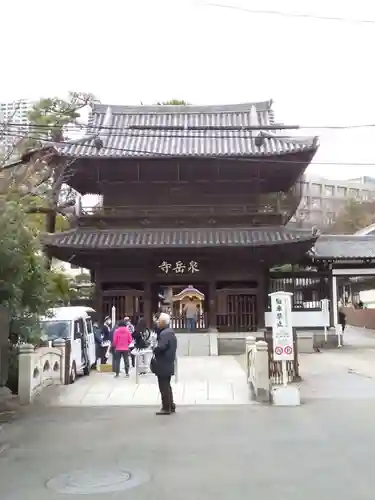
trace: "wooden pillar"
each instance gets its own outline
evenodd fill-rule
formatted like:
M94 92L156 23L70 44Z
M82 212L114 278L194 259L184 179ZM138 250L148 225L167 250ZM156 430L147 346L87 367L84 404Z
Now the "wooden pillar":
M216 331L217 329L217 325L216 323L217 319L216 296L216 281L214 280L210 280L209 285L209 295L208 300L209 298L208 319L208 326L210 331Z
M152 291L151 293L152 288L151 283L150 281L146 281L145 283L144 281L144 317L146 321L147 326L150 327L152 326Z
M99 320L99 321L103 322L104 321L103 300L102 285L100 281L95 281L94 296L94 308L98 314Z
M262 267L262 271L259 273L258 280L257 307L257 328L258 330L265 327L265 313L267 301L268 285L268 269Z

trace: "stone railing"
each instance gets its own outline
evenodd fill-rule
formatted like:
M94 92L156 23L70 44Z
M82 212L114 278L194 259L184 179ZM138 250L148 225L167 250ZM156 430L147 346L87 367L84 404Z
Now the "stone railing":
M362 327L370 329L375 329L375 309L356 309L353 307L345 307L341 310L346 314L346 321L348 325L359 327Z
M271 386L269 372L268 344L264 341L256 341L255 337L250 336L246 338L247 379L252 400L253 399L260 402L269 403L270 401L270 394Z
M19 359L19 384L18 389L19 399L21 404L28 404L32 402L36 395L41 393L45 387L52 385L57 385L64 384L65 376L65 340L61 339L54 340L53 347L44 347L36 348L30 344L25 344L20 346Z

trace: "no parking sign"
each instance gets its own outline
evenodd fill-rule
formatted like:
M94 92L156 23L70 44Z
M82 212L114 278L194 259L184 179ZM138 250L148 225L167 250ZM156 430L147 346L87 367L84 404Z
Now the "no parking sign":
M273 357L275 361L286 361L294 359L294 354L293 331L291 318L292 318L291 296L294 294L287 292L275 292L270 294L271 300L271 306L273 321L272 325L273 341Z

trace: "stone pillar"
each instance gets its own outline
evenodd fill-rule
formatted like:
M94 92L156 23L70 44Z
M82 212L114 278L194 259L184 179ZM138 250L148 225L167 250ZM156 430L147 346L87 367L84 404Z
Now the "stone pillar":
M259 341L255 343L256 348L255 367L255 377L256 383L255 392L256 400L260 402L270 402L270 388L269 367L268 344L264 341Z
M247 376L247 381L250 385L251 383L250 377L251 363L249 354L255 347L256 342L256 338L253 336L247 336L246 339L245 349L246 355Z
M255 345L256 341L256 337L252 336L247 336L246 339L246 355Z
M35 349L33 345L29 344L25 344L20 346L19 357L19 380L18 389L19 399L21 404L29 404L32 400L33 367L34 363Z
M60 366L60 380L61 384L65 384L65 380L66 354L66 344L65 339L59 338L55 339L53 343L53 347L59 349L61 353Z
M215 333L217 330L216 318L217 314L216 307L216 283L213 279L209 283L209 292L208 297L209 301L208 322L209 332Z

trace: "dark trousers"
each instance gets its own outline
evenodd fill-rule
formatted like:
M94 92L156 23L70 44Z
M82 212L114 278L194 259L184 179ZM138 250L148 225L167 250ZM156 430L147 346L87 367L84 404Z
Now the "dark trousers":
M191 318L187 317L186 320L187 327L189 331L195 330L197 326L197 322L195 318Z
M132 354L132 352L134 348L130 350L129 351L130 356L131 360L131 362L133 369L135 366L135 354Z
M158 380L159 390L161 395L162 405L162 409L169 412L175 409L175 405L173 399L173 394L171 386L171 376L166 377L162 377L158 376Z
M107 361L106 354L108 348L106 347L100 346L96 346L96 363L105 364L106 364Z
M127 351L116 351L115 354L115 361L116 359L115 368L116 374L119 375L120 371L121 360L123 357L125 368L125 373L128 374L129 372L129 352Z

